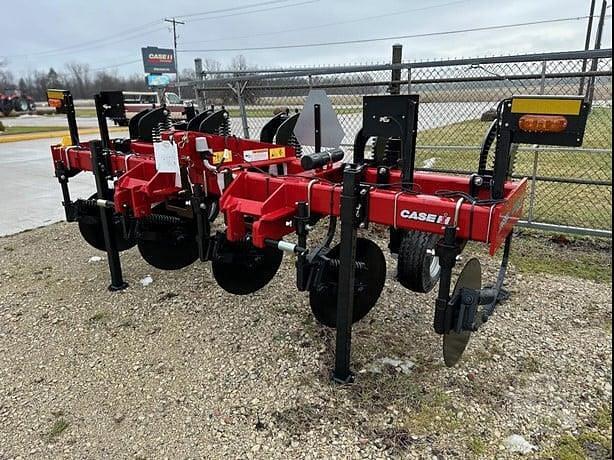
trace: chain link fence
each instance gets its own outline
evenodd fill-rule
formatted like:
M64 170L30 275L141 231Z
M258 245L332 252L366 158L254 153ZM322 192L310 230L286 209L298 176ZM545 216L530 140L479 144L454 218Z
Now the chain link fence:
M362 124L362 96L391 92L416 93L420 96L416 167L423 170L453 173L470 173L476 170L481 142L493 117L492 111L500 100L516 94L586 95L593 103L582 148L519 146L513 171L516 178L527 177L530 183L523 224L532 227L611 236L612 203L612 53L610 49L589 51L363 66L347 66L300 69L282 69L202 74L202 80L190 83L201 106L224 106L231 114L233 134L258 139L261 128L276 113L282 110L299 111L310 89L325 89L331 100L346 134L342 144L350 153L354 138Z

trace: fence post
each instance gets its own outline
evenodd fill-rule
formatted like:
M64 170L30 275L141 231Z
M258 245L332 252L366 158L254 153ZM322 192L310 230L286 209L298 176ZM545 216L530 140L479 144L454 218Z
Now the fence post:
M197 81L194 89L195 93L195 97L199 110L205 110L204 84L202 83L204 80L202 62L202 58L194 58L195 73Z
M408 80L407 89L407 93L410 94L412 93L412 70L411 66L408 66L407 71L407 82Z
M390 94L400 94L401 68L393 68L391 74ZM394 44L392 48L392 62L393 66L396 64L401 64L402 60L402 44Z
M235 92L238 100L240 114L242 122L243 132L244 138L249 139L249 130L246 110L242 94L247 84L247 80L242 86L239 80L236 84Z
M539 150L539 146L535 145L533 166L531 182L528 216L527 220L530 224L533 220L533 217L535 201L536 191L536 185L538 164Z
M547 67L547 61L544 60L542 64L541 78L540 81L540 93L538 93L544 95L545 90L545 86Z

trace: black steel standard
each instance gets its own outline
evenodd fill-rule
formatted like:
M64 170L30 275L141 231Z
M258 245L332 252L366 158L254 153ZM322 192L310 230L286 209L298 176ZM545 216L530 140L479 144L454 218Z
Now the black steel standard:
M362 167L358 165L347 165L343 175L343 187L341 195L341 206L340 217L341 221L338 290L336 328L335 367L333 373L333 381L344 384L352 382L354 376L350 369L352 315L353 317L356 248L358 220L357 215L357 208L359 203L360 181L362 173Z
M110 140L108 127L107 123L103 98L101 94L96 94L94 97L98 123L100 134L102 146L103 149L108 149Z
M64 91L64 98L63 105L62 109L66 115L71 139L71 143L76 146L79 145L79 140L78 129L76 119L76 114L72 94L68 91Z
M124 289L129 286L123 279L119 253L115 239L115 235L111 228L112 225L113 211L106 206L99 206L101 223L111 278L111 283L108 290L115 291ZM100 203L104 202L109 193L109 189L107 180L108 174L108 166L106 163L106 156L104 155L101 141L94 140L90 142L92 169L95 178L98 200L102 200Z
M74 176L79 171L72 171L61 162L56 162L55 169L55 174L60 184L63 198L62 204L65 210L65 215L68 222L76 221L75 208L70 196L69 184L69 178ZM58 109L59 113L66 114L70 135L72 145L78 146L80 141L78 133L78 129L76 121L76 114L72 94L66 90L58 90L63 92L63 97L62 106Z

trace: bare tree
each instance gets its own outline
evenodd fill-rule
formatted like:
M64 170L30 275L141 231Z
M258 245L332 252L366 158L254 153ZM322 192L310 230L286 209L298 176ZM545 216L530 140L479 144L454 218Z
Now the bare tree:
M66 66L70 76L70 82L73 88L74 95L78 98L84 98L93 96L89 93L90 87L89 66L90 65L76 62L69 62Z
M248 65L245 56L241 55L236 55L238 56L233 57L230 66L230 70L238 70L242 71L244 70L248 70Z
M215 59L209 58L205 58L203 61L203 70L206 71L212 72L213 71L220 71L222 70L222 66L221 62Z

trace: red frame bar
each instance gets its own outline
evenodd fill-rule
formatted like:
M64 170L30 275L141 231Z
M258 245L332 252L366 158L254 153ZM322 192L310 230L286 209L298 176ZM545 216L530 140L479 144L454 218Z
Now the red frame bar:
M299 201L308 201L310 212L318 216L340 215L340 200L342 169L340 165L309 171L302 170L292 147L286 147L279 158L249 163L244 160L244 151L255 149L278 149L282 146L237 138L190 132L174 132L162 134L177 144L180 166L187 168L191 184L200 184L208 195L220 196L220 208L226 218L228 240L234 241L243 239L249 232L256 247L264 247L266 239L279 239L295 231L292 222ZM367 221L395 228L442 234L447 223L453 222L458 206L458 238L488 243L491 256L495 252L520 218L527 185L526 180L505 183L505 199L495 204L474 205L467 201L437 195L444 191L468 194L470 190L470 177L416 172L414 178L414 192L400 191L401 173L397 170L391 170L388 188L373 186L369 193ZM182 188L175 186L174 173L161 173L156 170L152 143L132 141L130 154L111 152L109 156L112 173L116 178L114 203L117 212L131 211L135 218L141 218L151 213L151 207L160 202L177 197ZM89 143L71 147L51 146L54 163L74 173L92 169ZM226 149L232 151L232 160L215 167L205 162L195 148L196 137L205 137L210 150L214 152ZM223 171L231 171L234 180L224 191L220 185L219 176ZM377 183L377 168L367 167L364 174L365 184ZM270 168L282 164L288 175L275 176L268 173ZM478 200L489 200L488 190L481 190Z

